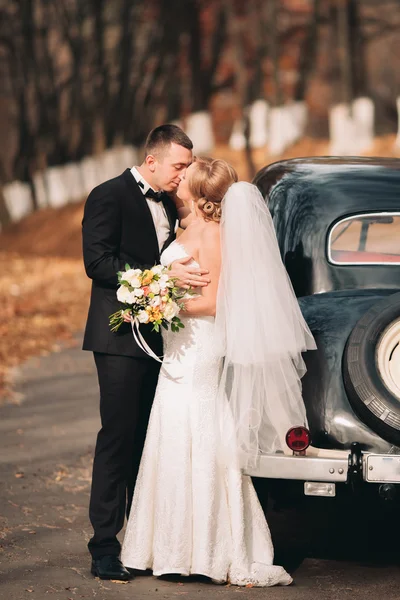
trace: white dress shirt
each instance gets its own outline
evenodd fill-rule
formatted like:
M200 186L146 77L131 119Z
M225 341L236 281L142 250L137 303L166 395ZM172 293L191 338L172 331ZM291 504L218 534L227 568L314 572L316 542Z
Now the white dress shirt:
M146 200L150 210L153 220L157 236L160 253L165 242L168 238L170 234L170 226L165 208L162 202L158 202L153 199L146 197ZM138 183L141 182L144 186L140 189L145 197L146 195L147 191L152 188L139 172L135 166L131 170L132 175Z

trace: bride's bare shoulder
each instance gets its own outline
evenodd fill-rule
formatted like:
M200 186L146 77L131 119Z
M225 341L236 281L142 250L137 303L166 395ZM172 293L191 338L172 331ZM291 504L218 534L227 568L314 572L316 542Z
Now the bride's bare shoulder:
M201 234L202 242L208 246L212 246L214 247L219 246L220 242L220 232L219 223L209 222L204 225Z
M206 222L202 220L197 220L190 224L182 235L182 239L191 243L199 250L207 248L216 250L220 243L220 233L218 224L210 221Z

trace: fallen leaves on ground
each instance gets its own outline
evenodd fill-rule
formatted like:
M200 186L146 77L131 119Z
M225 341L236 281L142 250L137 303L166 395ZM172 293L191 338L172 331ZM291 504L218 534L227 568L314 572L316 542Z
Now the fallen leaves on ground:
M83 213L83 202L67 205L61 208L44 208L32 214L20 221L9 226L5 231L0 234L0 251L16 252L25 257L36 256L43 256L75 258L80 262L82 253L81 238L81 224Z
M60 344L69 345L76 343L73 337L74 332L82 328L86 318L90 285L83 268L81 260L56 257L38 257L0 251L0 397L13 398L12 383L8 375L10 368L31 357L45 354L61 348Z
M75 465L68 467L64 465L58 465L57 469L52 477L46 482L49 487L55 483L63 487L66 491L75 493L83 490L87 492L90 486L93 460L91 450L88 454L81 456L79 460Z

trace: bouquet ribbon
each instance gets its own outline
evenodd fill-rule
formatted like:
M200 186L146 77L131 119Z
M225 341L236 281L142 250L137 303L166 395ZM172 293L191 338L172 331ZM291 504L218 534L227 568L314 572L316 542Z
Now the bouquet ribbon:
M132 317L131 322L133 336L138 346L146 353L155 360L162 363L162 361L153 351L149 346L143 337L140 331L139 326L140 323L137 317Z

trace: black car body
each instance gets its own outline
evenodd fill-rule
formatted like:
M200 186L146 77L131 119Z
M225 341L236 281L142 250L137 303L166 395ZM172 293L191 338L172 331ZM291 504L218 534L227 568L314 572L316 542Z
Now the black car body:
M304 315L316 340L318 349L305 354L308 371L303 380L303 392L313 447L302 456L262 457L259 468L250 474L266 477L330 483L362 481L374 483L400 483L400 159L322 157L295 159L279 162L262 169L254 180L265 198L272 214L282 257ZM334 484L326 494L322 491L320 495L334 495Z

